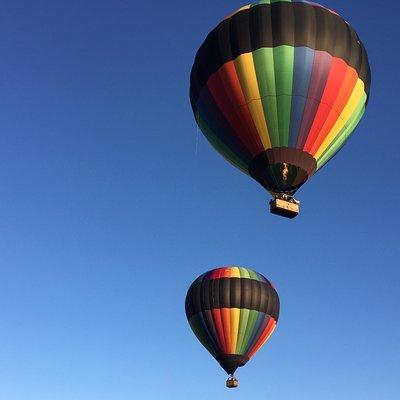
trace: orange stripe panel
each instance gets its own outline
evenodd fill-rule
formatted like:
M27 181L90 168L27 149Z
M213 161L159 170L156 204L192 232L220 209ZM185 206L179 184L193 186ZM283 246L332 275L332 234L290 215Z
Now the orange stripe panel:
M222 322L225 340L225 352L230 355L231 349L231 342L232 344L231 335L231 330L230 313L230 309L228 308L222 308L221 311L222 318Z
M354 68L348 67L341 87L338 95L334 103L331 111L324 124L315 141L310 149L310 154L314 156L334 126L340 115L344 109L354 89L358 79L357 73Z

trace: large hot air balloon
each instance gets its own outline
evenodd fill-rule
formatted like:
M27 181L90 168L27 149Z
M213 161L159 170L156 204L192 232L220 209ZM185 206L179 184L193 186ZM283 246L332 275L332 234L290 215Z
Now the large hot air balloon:
M239 383L233 375L237 368L245 365L248 361L270 337L276 326L279 315L279 297L273 286L263 275L247 268L231 266L214 269L198 277L192 284L187 293L185 305L186 315L193 331L202 344L220 364L225 371L230 375L226 383L228 387L236 387Z
M243 7L223 20L207 37L198 51L191 71L190 88L190 99L196 121L204 135L216 150L231 163L257 181L272 194L271 211L293 218L298 212L298 202L291 197L308 179L337 153L352 133L364 113L368 99L370 86L370 70L365 49L354 29L335 12L315 3L299 0L263 0Z

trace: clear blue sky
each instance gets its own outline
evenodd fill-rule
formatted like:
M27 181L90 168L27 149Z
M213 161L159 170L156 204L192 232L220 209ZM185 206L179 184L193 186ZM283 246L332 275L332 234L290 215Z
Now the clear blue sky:
M399 256L399 67L400 7L398 1L323 1L355 26L369 53L373 80L369 107L358 130L339 155L297 193L303 205L300 217L290 221L268 214L268 197L261 187L225 162L200 135L198 139L188 97L189 74L195 52L209 30L223 17L243 4L239 1L161 2L107 1L3 1L0 19L0 400L165 400L252 399L297 400L398 399L400 383ZM192 280L211 267L227 264L243 265L258 270L274 282L281 298L281 318L274 336L245 368L239 369L240 389L230 392L224 387L225 373L191 334L184 312L184 297Z

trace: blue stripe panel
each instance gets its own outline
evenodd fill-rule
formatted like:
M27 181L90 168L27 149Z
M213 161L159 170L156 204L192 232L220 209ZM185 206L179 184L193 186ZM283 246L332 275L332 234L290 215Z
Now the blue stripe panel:
M224 118L223 114L216 103L207 87L202 89L201 94L196 105L196 108L202 119L206 122L208 126L219 139L234 153L242 160L247 163L249 163L252 157L242 143L237 137L237 135L227 120Z
M333 57L328 53L324 51L315 51L313 67L307 98L307 102L304 111L301 125L297 141L296 148L303 149L319 106L330 70Z
M296 47L294 57L294 70L292 94L291 116L289 136L289 147L296 147L297 140L303 115L308 93L309 85L313 67L313 63L315 51L307 47Z
M253 329L252 334L249 341L248 339L248 342L246 348L243 354L247 354L251 348L254 344L255 340L260 333L260 329L265 321L266 314L262 312L259 312L258 317Z
M269 315L265 314L265 317L262 323L262 324L258 330L258 333L252 338L252 342L250 348L249 346L248 351L250 351L256 344L259 340L262 335L264 334L267 327L271 319L271 318Z

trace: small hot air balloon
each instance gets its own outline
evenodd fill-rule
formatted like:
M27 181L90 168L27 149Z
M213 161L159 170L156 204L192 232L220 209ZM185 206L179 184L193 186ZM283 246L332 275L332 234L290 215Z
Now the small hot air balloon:
M299 203L292 196L306 181L338 152L356 127L364 113L368 100L371 76L366 51L354 29L335 12L315 3L302 0L262 0L243 7L223 20L207 37L197 52L191 73L190 84L190 99L196 122L212 146L228 161L260 183L273 197L270 203L271 212L292 218L299 213Z
M250 269L242 267L229 266L214 269L198 277L192 284L187 293L185 305L186 315L194 333L203 345L219 363L229 376L226 385L230 388L238 386L238 381L233 375L238 367L244 366L269 338L275 329L279 315L279 297L273 286L263 275Z

